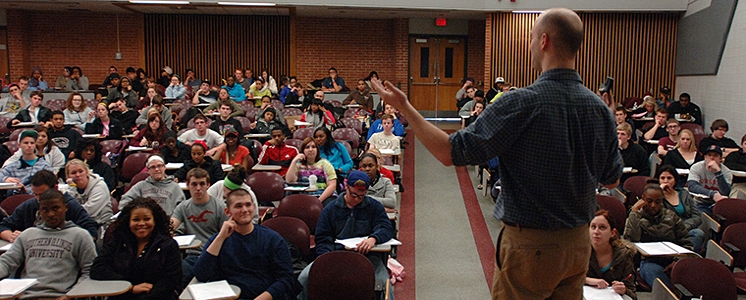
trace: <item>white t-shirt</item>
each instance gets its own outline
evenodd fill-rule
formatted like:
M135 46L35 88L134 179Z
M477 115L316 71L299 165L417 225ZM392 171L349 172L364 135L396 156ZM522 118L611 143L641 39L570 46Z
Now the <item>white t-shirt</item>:
M193 142L197 140L203 140L211 150L212 149L222 144L224 140L224 137L218 133L209 129L206 130L206 134L202 136L199 135L196 128L193 128L183 133L178 139L182 142Z

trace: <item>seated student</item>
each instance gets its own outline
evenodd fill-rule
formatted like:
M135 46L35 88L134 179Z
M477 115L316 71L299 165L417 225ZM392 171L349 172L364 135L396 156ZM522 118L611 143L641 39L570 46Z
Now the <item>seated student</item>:
M110 114L110 118L118 120L121 124L126 134L132 134L134 130L138 130L137 129L136 121L140 114L136 111L126 106L125 100L121 98L116 98L113 103L109 103Z
M68 97L64 111L65 123L84 129L86 124L92 121L95 116L95 112L90 108L88 107L86 102L81 94L76 92L72 92Z
M480 103L485 104L484 94L481 90L476 90L473 95L473 99L467 102L463 105L459 111L459 116L464 117L470 116L473 111L476 104L476 103Z
M386 262L382 261L380 256L369 252L374 245L389 241L394 235L394 230L382 204L366 196L370 183L368 175L360 171L352 170L347 177L347 186L344 192L322 210L315 232L315 246L317 257L332 251L344 250L344 246L335 242L335 240L359 237L368 237L357 245L356 252L366 255L373 265L376 273L376 280L388 280L388 273L386 269ZM307 299L306 290L308 280L308 274L313 262L303 270L298 279L304 288L300 299Z
M268 89L263 78L259 77L254 80L254 81L250 88L247 92L247 98L253 99L255 107L261 107L261 98L266 97L264 96L271 97L273 93Z
M693 117L693 122L701 126L703 123L701 110L697 104L691 103L691 96L687 93L682 93L679 97L679 101L671 103L667 108L669 116L683 119L687 119L691 120Z
M281 79L281 84L280 89L278 94L278 98L284 105L288 95L291 93L292 89L297 82L297 78L294 76L288 77L284 77L284 75Z
M729 169L739 171L746 171L746 154L744 150L746 147L746 135L744 135L741 140L742 149L738 150L740 151L733 152L725 159L724 163ZM746 193L746 178L742 177L734 177L733 180L730 196L732 198L737 198L736 192L741 192Z
M191 147L187 145L182 143L178 143L175 137L168 137L165 141L163 146L160 150L160 154L164 159L166 163L182 163L187 160L191 158Z
M247 175L243 167L239 166L228 172L224 179L218 181L207 189L207 194L216 199L222 200L224 202L231 191L238 189L244 189L250 194L256 207L259 207L256 197L251 188L245 182ZM259 223L259 215L255 211L253 218L254 223Z
M33 175L31 182L31 191L35 195L36 199L26 201L19 205L11 215L0 221L0 238L9 242L14 242L21 232L28 228L35 227L41 224L38 218L39 212L39 196L43 193L49 190L57 190L57 178L54 174L47 170L41 170ZM97 238L98 234L98 225L78 202L70 196L65 194L64 201L67 206L67 211L64 213L65 219L71 221L80 227L86 230L93 239Z
M675 168L669 165L662 165L657 169L655 178L660 181L665 200L663 204L668 209L676 213L682 219L693 245L694 251L699 253L704 245L705 239L704 231L698 228L702 222L702 218L701 213L697 207L694 197L685 189L677 187L680 178L678 173Z
M666 130L666 124L668 117L668 112L664 109L658 109L655 116L655 124L646 132L645 132L643 137L645 141L652 140L659 140L664 137L665 137L669 134Z
M96 280L124 280L132 283L132 289L123 295L110 297L108 299L153 299L176 300L182 291L181 282L182 277L181 254L177 243L171 236L172 229L168 215L163 210L154 200L149 198L137 197L124 206L114 224L113 236L111 241L105 245L99 256L94 260L90 273L90 278Z
M313 128L325 127L333 125L335 123L335 119L331 111L327 110L324 106L322 101L318 99L313 99L310 106L301 116L300 121L305 122L311 123L313 125L309 125Z
M213 121L209 128L210 129L224 136L228 130L228 129L232 129L238 132L239 136L243 136L243 128L240 122L231 116L233 109L229 101L221 101L220 103L219 110L220 116Z
M28 288L23 295L24 298L45 299L68 299L65 295L76 283L87 279L90 268L96 256L96 251L94 242L85 230L62 217L68 210L64 194L54 189L50 189L40 194L38 204L40 208L39 215L43 223L37 227L32 227L22 232L7 252L0 256L0 277L4 278L13 275L17 268L22 268L20 278L30 278L37 279L37 283Z
M52 171L56 174L60 169L64 168L66 158L59 148L55 145L53 141L48 138L48 131L47 127L41 126L37 126L34 130L38 133L38 137L36 141L35 154L39 157L43 157L46 162L52 166ZM7 159L3 165L3 167L10 165L11 163L16 162L21 159L24 151L19 148L11 157Z
M391 180L383 176L380 171L380 168L377 157L371 153L366 153L361 157L360 164L360 170L366 173L371 178L371 182L367 194L367 196L381 202L384 206L387 212L391 212L396 211L396 190Z
M349 91L348 87L346 87L344 79L338 76L338 72L335 67L331 67L328 72L329 76L325 78L322 83L322 92L334 92Z
M210 196L207 191L210 186L210 174L205 170L201 168L193 168L187 174L186 183L192 198L182 202L176 207L171 217L171 223L173 227L179 234L190 235L196 235L195 239L200 240L202 244L199 248L186 250L186 256L182 261L182 268L183 272L182 287L186 287L194 276L193 271L193 267L209 238L220 231L223 222L228 221L228 217L223 213L226 207L223 199L218 199Z
M82 74L81 68L77 66L72 66L72 73L70 77L67 82L65 91L84 90L88 90L90 85L88 77Z
M8 124L7 127L10 128L21 122L33 122L34 124L43 125L48 127L51 126L50 119L51 121L51 109L42 106L43 94L41 91L33 91L31 93L29 106L20 110Z
M692 251L692 244L685 226L675 212L663 207L664 195L659 182L652 178L645 187L642 198L632 208L626 223L623 238L632 242L671 242ZM674 257L666 256L643 257L640 266L640 272L642 279L652 287L655 279L659 278L668 286L672 286L671 280L664 270L670 269L675 261Z
M185 200L185 196L178 184L174 181L174 177L165 174L165 162L159 155L152 155L147 159L146 166L149 176L145 179L133 185L128 192L123 195L118 208L122 210L134 199L141 197L151 199L161 206L167 215L171 215L178 204Z
M643 105L632 111L632 118L636 119L643 118L654 118L656 113L658 106L654 97L649 95L648 95L643 98Z
M695 163L703 160L702 156L698 151L695 145L694 134L688 129L682 129L679 134L679 140L675 148L669 152L662 160L662 164L675 166L675 168L688 169ZM681 186L683 187L683 181Z
M618 137L620 153L625 167L631 167L639 172L634 174L632 173L623 174L620 180L620 185L628 178L634 175L638 175L649 176L650 172L650 168L648 160L648 156L645 151L640 145L630 142L631 132L631 128L628 123L623 123L617 126L617 137Z
M64 67L63 68L63 74L59 76L55 82L54 88L58 90L64 90L72 72L72 68L70 66L66 66Z
M709 136L702 139L699 144L699 148L700 150L709 148L710 145L716 145L722 150L723 156L725 159L730 153L735 152L740 150L740 149L737 143L733 140L725 136L725 135L729 129L729 125L725 120L721 119L716 119L712 124L710 128L712 132Z
M74 155L74 151L78 142L83 139L81 134L70 126L65 125L65 119L64 115L61 111L57 110L52 112L51 127L49 127L48 134L49 139L60 149L66 159L72 158Z
M657 154L662 157L667 156L668 152L674 150L679 140L679 134L681 129L680 122L673 118L669 118L666 123L666 131L668 132L668 136L664 137L659 140L657 150Z
M224 149L225 145L222 145L224 141L224 137L218 133L212 130L208 130L207 125L207 118L203 115L198 115L194 117L194 128L183 132L178 138L179 141L191 147L195 140L201 140L205 142L207 146L211 150L207 152L207 155L213 155L219 150Z
M465 104L473 100L475 96L476 91L477 91L476 87L472 86L470 86L466 87L466 82L465 85L465 89L466 93L461 95L461 99L459 97L456 104L458 110L461 111L461 110ZM466 78L468 83L470 79L474 80L470 78ZM460 90L459 89L459 94L462 90L464 89ZM457 96L458 97L458 93Z
M690 168L690 172L688 176L687 183L690 192L704 195L709 198L696 198L697 202L697 206L701 212L711 215L715 202L719 201L724 198L727 198L731 191L732 173L729 168L721 164L722 156L722 150L716 145L711 145L707 148L702 150L704 154L704 160L696 163Z
M190 86L194 89L200 88L199 87L203 81L201 79L197 78L196 79L196 74L194 70L190 68L187 68L185 72L186 76L183 82L184 86Z
M21 109L26 108L27 104L26 100L23 96L20 88L17 84L13 83L8 86L9 93L4 97L0 100L0 115L9 115L14 116L19 113Z
M165 144L166 139L176 136L174 132L170 131L157 110L153 109L153 111L149 114L147 124L145 127L138 131L136 135L131 139L129 145L137 147L152 147L154 152L159 152L161 147Z
M371 148L375 148L380 150L385 149L391 150L395 151L400 150L400 146L401 142L399 137L393 134L392 130L394 125L393 126L394 116L386 114L381 118L381 122L383 127L383 131L381 132L374 133L367 141Z
M135 108L139 101L139 96L138 92L133 89L131 85L131 81L127 76L120 78L119 86L109 89L109 93L106 99L106 103L110 103L114 101L114 99L121 97L121 98L125 99L126 106L130 108Z
M590 259L589 268L586 274L585 284L596 288L603 289L609 287L618 294L623 295L623 299L637 299L636 293L634 257L637 251L635 246L631 243L619 238L619 234L607 210L598 210L590 223L589 230L592 248Z
M116 119L111 118L109 115L109 109L106 103L100 102L96 108L96 118L91 122L86 125L85 134L99 134L108 140L121 140L124 133L123 125Z
M329 161L337 172L340 174L346 174L352 169L353 163L348 151L344 145L340 142L335 141L331 134L331 131L327 128L322 126L316 129L314 136L316 144L321 157Z
M276 116L276 110L272 108L268 108L263 111L263 114L261 118L257 118L255 122L250 125L251 133L256 133L269 134L276 129L279 129L285 133L289 133L285 126L280 122Z
M113 214L111 202L110 191L102 177L92 172L86 163L78 159L72 159L66 164L65 169L68 187L63 190L80 203L89 215L92 218L100 225L111 223L111 218Z
M165 96L168 98L183 99L186 94L187 90L185 86L181 82L179 75L173 74L170 79L170 83L165 92Z
M263 96L261 100L261 104L260 108L256 113L255 120L259 120L263 118L264 114L265 111L269 108L271 108L275 110L275 120L280 123L281 123L286 126L286 121L283 114L281 110L274 106L271 102L272 99L268 96Z
M378 149L369 149L364 152L366 153L370 153L374 155L377 159L377 163L379 167L379 171L383 177L388 178L393 183L395 182L395 178L393 172L387 168L383 167L384 160L382 155Z
M187 178L187 173L192 169L197 168L201 168L205 170L210 174L211 182L213 184L224 177L222 167L219 161L215 160L210 156L206 156L205 153L208 148L204 142L200 140L196 140L191 147L191 159L184 161L183 166L174 172L174 182L184 182Z
M298 283L294 277L290 253L287 243L280 235L272 230L252 222L252 217L257 209L253 202L250 194L242 189L236 189L228 194L224 214L228 216L229 220L223 222L219 232L211 237L206 244L194 267L194 275L201 282L224 280L241 288L241 297L247 299L289 299L297 294L293 287Z
M202 81L194 95L192 99L192 105L205 104L211 104L217 101L218 97L218 92L211 90L211 82L207 80Z
M397 116L397 111L392 105L385 104L384 114L386 114L394 116L394 125L392 131L396 136L404 136L405 132L404 127ZM372 123L368 131L367 140L375 133L383 131L381 116L379 116L377 120Z
M152 98L153 100L156 96L160 96L163 97L163 96L158 90L156 87L148 87L146 90L145 95L141 97L140 102L139 100L138 104L132 109L138 112L141 112L145 107L153 105L152 104Z
M33 130L24 130L19 137L19 149L22 153L20 159L7 165L4 165L0 173L0 182L21 184L25 187L20 190L8 190L8 196L18 192L31 194L32 190L31 187L32 176L42 170L53 172L54 168L43 157L39 158L36 154L36 142L38 138L38 133Z
M469 126L469 124L474 123L484 110L484 103L480 102L476 102L478 103L474 103L474 109L469 114L469 118L464 121L464 126Z
M249 169L251 155L249 149L239 143L239 135L237 131L231 128L226 131L224 139L226 146L224 150L220 150L211 157L222 164L226 164L236 167L234 166L240 165L245 169ZM253 159L250 163L253 164Z
M42 92L48 89L49 87L48 83L44 80L41 68L37 66L32 69L32 73L29 79L29 85L27 89L27 90L32 91L42 91Z
M295 83L291 88L290 92L287 96L284 103L285 105L304 104L307 98L312 98L306 94L307 92L303 85L299 83Z
M342 101L343 105L358 104L362 106L362 108L366 109L371 112L375 109L373 97L370 93L370 89L364 80L365 79L359 79L355 90L351 91L349 95Z
M287 173L293 159L298 155L299 151L295 147L287 145L285 142L286 137L282 127L276 127L271 130L271 139L269 140L263 145L261 153L258 159L259 164L268 165L277 165L282 167L277 173L284 177Z
M317 191L309 193L318 197L323 205L325 200L327 203L332 201L336 190L337 180L338 176L330 162L319 155L320 152L314 139L309 137L303 140L299 154L295 156L291 162L285 177L287 182L292 183L299 183L305 185L309 185L309 176L316 176L316 183Z
M202 111L205 113L211 113L218 112L221 105L226 103L230 106L232 111L230 115L232 117L243 116L244 112L242 108L233 100L228 97L228 91L223 87L219 92L219 96L216 102L214 102L208 106ZM184 121L188 123L188 120Z
M230 76L224 80L225 85L220 88L225 89L228 93L231 99L237 102L242 102L246 100L246 96L247 92L244 89L241 84L236 84L235 79L231 76Z
M98 139L90 139L83 139L78 143L74 158L79 159L87 163L90 169L96 174L102 177L110 191L115 189L117 181L116 176L110 165L102 160L103 152L102 147ZM61 172L61 176L66 174Z
M632 129L632 136L631 140L634 142L638 142L638 138L636 134L635 127L634 123L630 120L628 120L628 117L626 109L622 106L620 105L615 108L614 113L615 120L617 125L619 125L626 122L626 123L631 124L630 125Z
M258 78L261 78L264 82L264 89L268 89L271 93L273 95L277 95L278 93L278 88L276 80L270 75L269 75L267 70L266 69L262 69ZM252 85L254 84L253 82Z
M145 125L148 121L149 109L154 108L160 113L161 117L167 128L172 128L173 124L173 120L171 111L168 107L164 105L164 101L162 97L156 95L152 100L152 105L144 108L137 119L135 123L139 126Z

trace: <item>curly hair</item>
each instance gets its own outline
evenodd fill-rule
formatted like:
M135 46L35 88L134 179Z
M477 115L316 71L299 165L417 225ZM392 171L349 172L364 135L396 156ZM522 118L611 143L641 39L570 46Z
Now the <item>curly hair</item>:
M122 209L118 218L112 226L114 225L113 236L126 239L127 240L134 240L135 237L130 228L130 219L133 210L137 208L144 208L148 209L152 212L155 224L151 238L155 235L170 235L170 233L173 229L169 217L166 213L156 201L150 198L142 197L136 197Z
M77 143L77 148L75 151L75 158L83 160L82 155L83 150L89 146L94 146L95 153L93 159L89 160L89 164L93 163L93 164L97 163L101 161L102 153L102 147L100 143L97 139L91 138L85 138Z
M314 132L314 136L315 136L317 132L321 131L325 133L326 137L326 141L323 145L319 145L317 144L318 149L319 147L319 152L321 151L321 147L323 147L323 150L327 156L331 155L331 149L336 146L335 145L335 141L336 142L332 136L331 132L327 127L322 125L323 126L318 127Z

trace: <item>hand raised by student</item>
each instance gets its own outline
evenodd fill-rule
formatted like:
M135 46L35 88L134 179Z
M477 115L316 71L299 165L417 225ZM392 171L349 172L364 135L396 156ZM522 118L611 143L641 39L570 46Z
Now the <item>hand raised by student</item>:
M394 86L391 82L387 81L383 83L378 79L372 78L371 82L380 95L381 99L385 99L387 105L389 104L398 109L400 109L408 104L407 96L399 89Z
M132 293L135 294L149 293L152 289L153 285L149 283L142 283L132 287Z
M227 238L234 232L237 226L237 224L232 218L227 221L224 221L222 226L216 238L226 239Z

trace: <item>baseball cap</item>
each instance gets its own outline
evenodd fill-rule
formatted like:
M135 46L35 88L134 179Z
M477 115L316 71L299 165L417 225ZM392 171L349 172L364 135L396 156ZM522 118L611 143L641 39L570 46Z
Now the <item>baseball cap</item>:
M231 136L238 137L238 133L236 129L232 127L229 127L231 128L226 129L225 133L225 137Z
M20 135L18 141L20 142L23 138L27 137L31 137L36 141L38 137L38 132L34 130L24 130Z
M717 145L710 145L704 150L703 154L705 154L705 155L710 152L715 152L720 155L722 156L722 149Z
M347 179L347 186L352 188L361 189L367 190L370 185L370 180L369 176L365 173L361 171L357 170L353 170L348 173Z
M505 83L505 79L502 77L497 77L495 81L495 83Z

